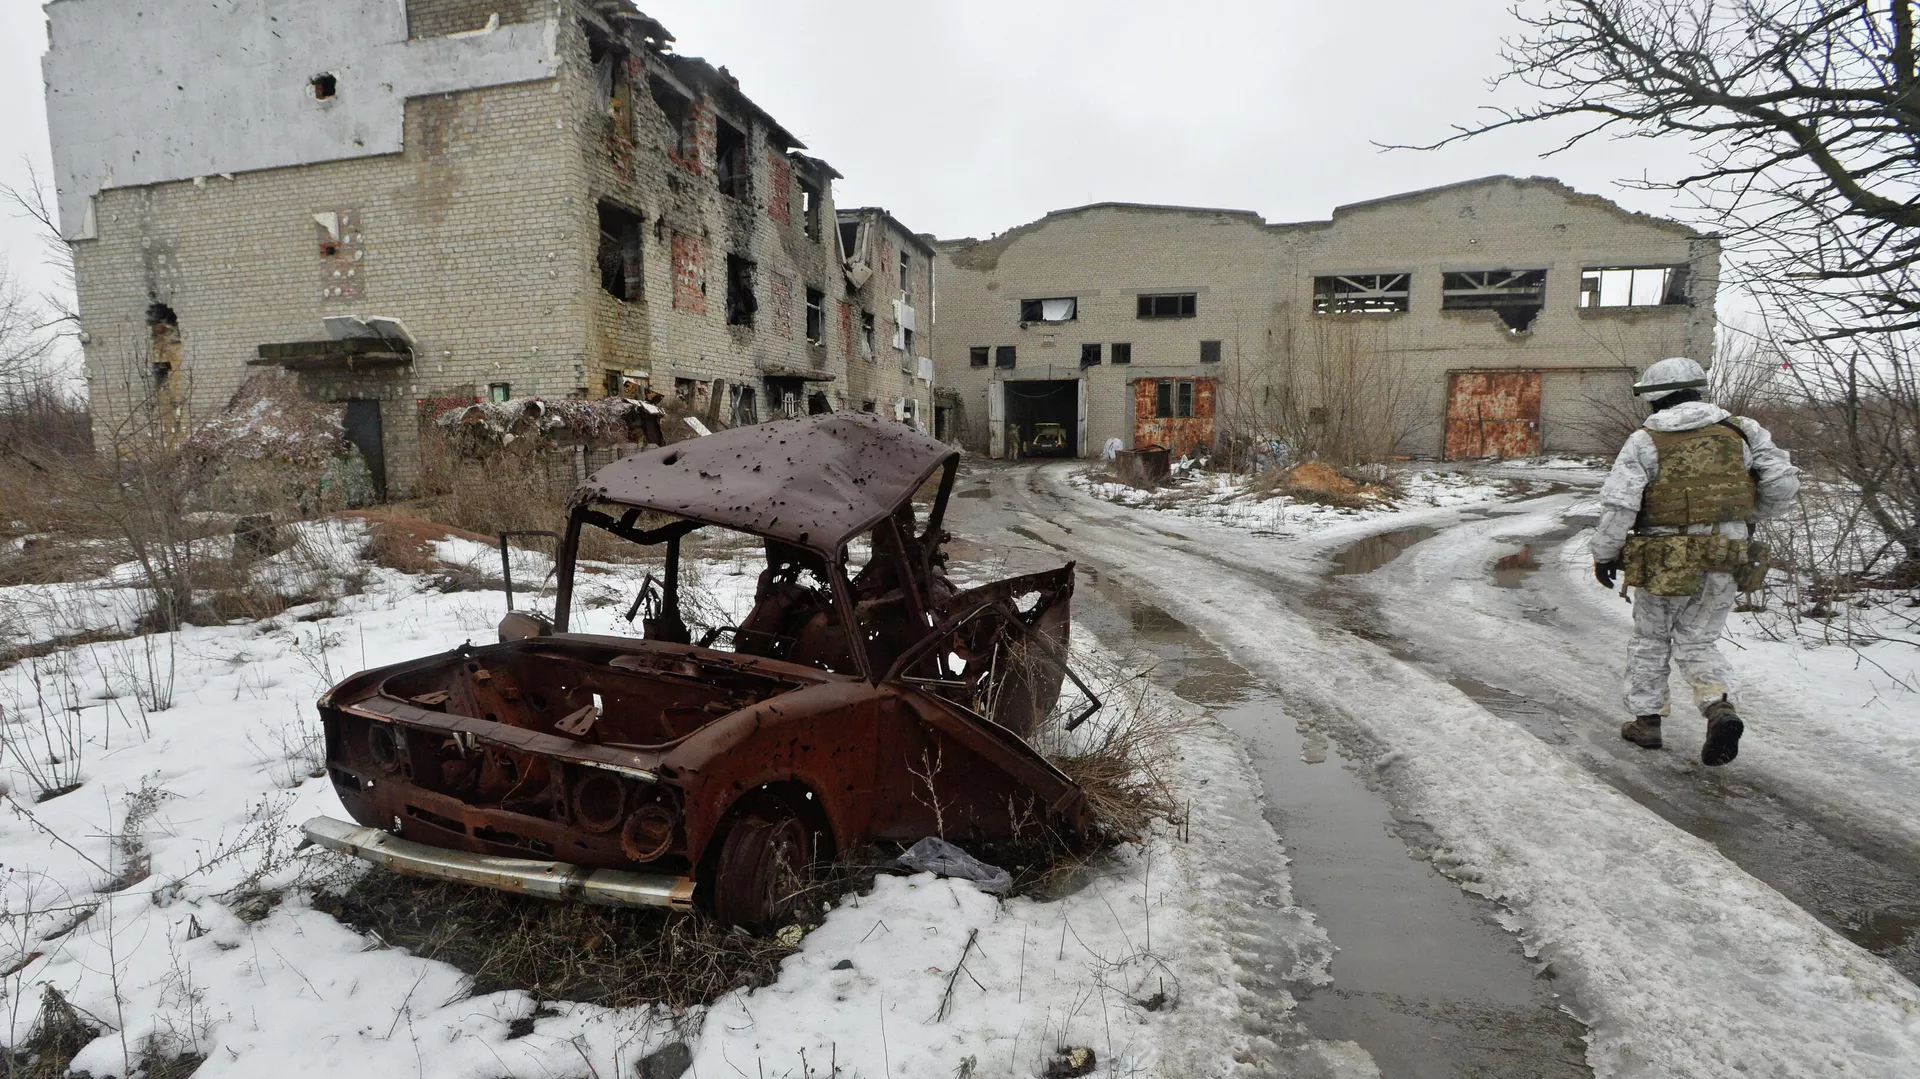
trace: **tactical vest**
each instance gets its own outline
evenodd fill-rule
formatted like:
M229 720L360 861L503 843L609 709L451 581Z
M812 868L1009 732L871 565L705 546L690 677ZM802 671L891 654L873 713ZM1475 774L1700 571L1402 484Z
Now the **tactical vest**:
M1757 490L1744 458L1745 438L1730 425L1714 424L1692 430L1671 432L1649 431L1657 452L1658 474L1645 489L1635 527L1638 532L1657 527L1683 528L1690 525L1743 521L1752 518Z

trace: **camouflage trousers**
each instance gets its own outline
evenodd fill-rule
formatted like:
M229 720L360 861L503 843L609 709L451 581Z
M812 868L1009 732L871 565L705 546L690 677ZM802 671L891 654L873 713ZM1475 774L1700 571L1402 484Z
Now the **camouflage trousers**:
M1669 709L1669 663L1676 664L1692 688L1695 705L1702 706L1735 692L1730 667L1716 646L1739 592L1730 573L1705 572L1699 592L1690 596L1655 596L1643 588L1633 588L1633 635L1630 645L1624 701L1628 715L1666 715Z

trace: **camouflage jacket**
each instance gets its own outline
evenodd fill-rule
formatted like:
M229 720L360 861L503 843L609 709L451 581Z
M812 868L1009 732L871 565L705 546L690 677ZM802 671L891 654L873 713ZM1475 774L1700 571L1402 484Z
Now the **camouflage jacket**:
M1745 417L1732 417L1724 408L1705 402L1691 402L1654 413L1626 440L1600 493L1601 517L1588 546L1596 562L1617 559L1639 513L1643 491L1658 474L1658 455L1649 431L1684 431L1706 426L1731 418L1745 436L1744 463L1757 474L1756 520L1781 516L1792 507L1799 488L1798 471L1785 450L1775 445L1769 432L1757 422ZM1717 531L1733 539L1748 539L1747 522L1731 522L1723 525L1691 525L1686 531L1701 534ZM1648 534L1676 534L1679 528L1650 528Z

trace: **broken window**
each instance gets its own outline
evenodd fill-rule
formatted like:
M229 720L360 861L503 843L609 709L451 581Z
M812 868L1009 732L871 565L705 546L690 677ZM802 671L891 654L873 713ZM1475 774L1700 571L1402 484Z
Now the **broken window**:
M150 332L150 363L156 390L163 387L179 364L181 349L181 337L177 315L170 306L155 301L147 309L147 321Z
M697 391L696 386L696 379L677 377L674 380L674 391L676 399L684 403L692 404Z
M1410 273L1323 275L1313 277L1313 311L1318 314L1367 314L1407 312L1410 308Z
M1193 414L1194 384L1192 380L1158 380L1155 390L1155 418L1191 418Z
M505 402L511 399L511 384L506 382L495 382L488 385L488 400L496 403Z
M312 77L309 81L310 91L315 100L330 100L336 95L338 86L336 74L331 73L322 73Z
M1443 273L1442 310L1493 310L1509 329L1516 332L1527 330L1545 304L1547 270L1520 270L1501 269L1482 271L1456 271Z
M806 329L807 339L811 344L823 345L825 341L826 326L825 317L825 299L823 291L808 287L805 291L806 301Z
M1196 313L1196 293L1180 293L1176 294L1144 294L1137 297L1137 318L1173 318L1194 317Z
M626 135L631 131L631 91L629 79L628 51L593 23L583 23L583 30L588 42L588 53L593 69L598 97L614 127L615 134Z
M690 97L659 76L649 76L649 87L652 98L663 114L668 128L667 149L671 153L690 158L694 156L687 151L692 140L691 120L693 103Z
M800 182L802 219L805 234L810 240L820 241L822 224L821 220L823 196L820 186L803 178Z
M901 292L906 293L911 292L911 261L910 254L903 249L899 255L899 284Z
M1005 345L995 347L995 368L1013 368L1016 364L1016 346Z
M1041 322L1058 322L1073 321L1077 319L1077 299L1072 297L1025 299L1020 301L1019 321L1024 323Z
M860 349L862 355L871 358L875 355L875 315L869 311L862 311L861 326Z
M1653 267L1603 267L1582 269L1579 307L1627 307L1685 305L1689 302L1686 291L1687 268L1683 266L1657 266Z
M1111 343L1109 354L1111 363L1117 365L1131 364L1131 343Z
M970 367L983 368L989 365L991 349L985 346L978 346L969 348Z
M1083 343L1081 347L1080 366L1085 367L1099 365L1102 361L1102 346L1098 343Z
M757 423L757 414L755 398L755 391L752 387L735 384L729 387L730 406L729 411L729 426L741 426Z
M597 261L602 289L619 300L628 301L639 300L642 290L642 221L637 215L609 203L603 202L598 206L599 234Z
M902 327L902 349L907 356L914 356L914 339L915 331L910 327Z
M1222 342L1217 340L1200 341L1200 363L1215 363L1220 362L1222 353Z
M757 304L754 294L754 277L755 263L738 255L729 254L727 258L727 287L726 304L727 322L731 325L752 326Z
M716 118L716 180L721 191L731 197L744 201L751 197L751 168L747 152L747 137L742 131L725 120Z
M858 221L848 221L838 223L838 228L841 251L842 261L857 261L859 252L859 237L860 225Z

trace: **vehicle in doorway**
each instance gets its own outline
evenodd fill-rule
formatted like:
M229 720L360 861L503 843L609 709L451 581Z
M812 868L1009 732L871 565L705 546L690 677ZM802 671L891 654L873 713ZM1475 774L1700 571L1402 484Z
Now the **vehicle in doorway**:
M1035 423L1032 434L1022 449L1023 456L1034 457L1054 457L1069 456L1070 446L1065 426L1057 423Z
M946 576L943 522L959 459L953 447L866 413L839 412L742 427L632 455L596 471L576 493L558 545L554 617L514 611L501 621L500 640L352 675L320 697L328 776L353 823L322 816L305 825L313 841L405 872L546 896L621 905L701 906L726 921L762 930L793 917L814 867L878 841L906 844L934 834L963 845L1085 829L1085 793L1025 741L1042 721L1082 722L1100 703L1065 666L1073 566L958 588ZM626 617L641 616L641 638L574 633L569 616L583 534L591 530L660 551L661 578L646 577ZM749 534L766 554L752 609L738 625L691 625L681 602L683 540L701 530ZM914 495L929 484L935 491L923 510Z

